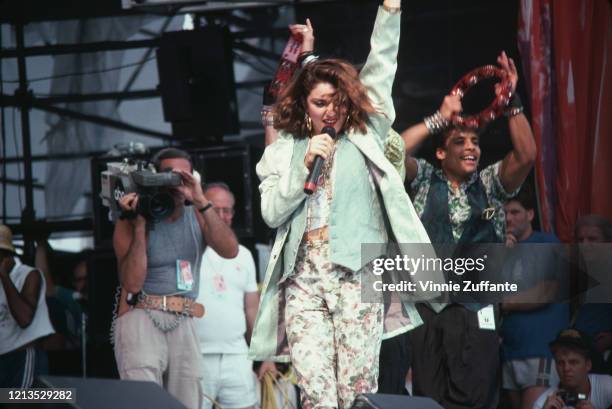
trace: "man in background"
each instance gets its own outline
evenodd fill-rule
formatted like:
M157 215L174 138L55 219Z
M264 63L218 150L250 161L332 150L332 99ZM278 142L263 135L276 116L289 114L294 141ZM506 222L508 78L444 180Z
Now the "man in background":
M537 298L539 302L512 302L508 300L500 305L504 316L501 328L502 344L502 383L513 409L530 409L536 400L549 386L558 382L558 377L548 345L561 330L569 326L569 305L549 303L558 287L553 277L546 277L546 271L533 271L526 266L537 264L525 262L527 271L516 272L521 277L515 277L513 281L530 282L529 291L537 291L541 296ZM519 194L515 197L508 200L505 205L506 223L506 244L513 247L518 242L527 261L529 256L543 258L553 247L529 246L536 243L560 243L555 235L534 230L532 225L535 214L535 202L531 189L524 185Z
M206 315L196 322L196 326L203 360L203 391L205 395L202 409L208 409L217 403L227 409L253 408L257 401L252 363L247 357L249 343L258 308L259 301L254 260L249 250L240 244L237 258L229 259L223 258L208 246L202 256L199 302L206 306ZM204 193L211 202L220 219L231 227L234 214L235 197L225 182L207 183ZM263 363L258 372L261 376L267 370L276 371L273 362Z
M534 404L533 409L563 409L567 408L586 409L608 409L612 404L612 376L595 374L589 374L592 367L590 343L581 332L573 329L569 329L561 332L555 340L549 345L554 356L557 371L559 375L559 381L544 392Z
M45 283L43 275L39 270L19 262L15 248L12 242L12 232L7 226L0 224L0 377L0 387L7 388L30 388L35 376L41 373L44 363L40 354L35 348L36 341L54 332L49 319L45 298Z

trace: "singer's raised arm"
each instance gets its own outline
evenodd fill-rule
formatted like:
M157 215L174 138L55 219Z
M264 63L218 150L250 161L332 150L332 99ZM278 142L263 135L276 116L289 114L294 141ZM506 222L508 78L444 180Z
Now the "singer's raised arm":
M379 8L371 38L371 50L368 56L366 63L361 71L360 78L367 90L368 95L376 110L376 116L384 116L389 127L395 119L395 111L391 94L397 67L397 56L399 45L401 12L399 11L401 0L385 0L384 4ZM381 129L379 135L386 137L387 130Z

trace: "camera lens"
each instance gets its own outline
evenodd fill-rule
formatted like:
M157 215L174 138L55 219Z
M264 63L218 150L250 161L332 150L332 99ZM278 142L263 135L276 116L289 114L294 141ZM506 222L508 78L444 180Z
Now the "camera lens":
M174 200L171 194L166 192L158 192L154 193L142 194L139 196L138 213L144 216L147 220L155 222L159 221L171 215L175 207Z
M150 199L148 213L151 219L156 220L160 220L165 218L169 216L174 210L174 198L168 193L159 193L152 195Z

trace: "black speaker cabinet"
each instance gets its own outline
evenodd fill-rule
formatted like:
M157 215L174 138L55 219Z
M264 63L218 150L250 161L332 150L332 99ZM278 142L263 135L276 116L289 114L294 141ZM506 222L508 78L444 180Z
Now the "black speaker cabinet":
M224 134L239 132L238 112L234 76L232 46L229 28L212 25L191 31L168 32L163 34L157 54L157 59L164 118L173 124L173 136L182 139L194 139L204 141L219 141Z
M363 395L358 395L351 409L442 409L444 408L431 399L422 397L412 397L399 395L383 394L361 394Z
M261 217L260 204L260 198L258 190L259 181L255 172L255 167L261 155L261 151L249 145L236 145L232 146L224 146L201 149L191 151L195 166L201 173L205 183L224 182L230 187L235 197L235 214L233 220L233 228L236 234L240 239L251 238L258 238L262 235L262 231L267 229Z
M35 381L33 387L38 388L74 388L76 392L76 403L53 403L45 402L44 408L51 408L110 409L132 409L136 408L159 409L187 409L184 405L158 385L152 382L89 378L79 378L40 376ZM30 404L35 408L40 407L40 404Z

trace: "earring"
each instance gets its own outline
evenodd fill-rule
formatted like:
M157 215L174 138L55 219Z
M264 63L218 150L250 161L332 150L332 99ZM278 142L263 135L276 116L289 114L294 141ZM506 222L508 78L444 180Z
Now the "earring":
M311 117L307 114L305 114L305 121L306 129L307 129L309 134L312 134L312 130L313 126L312 125L312 121Z

